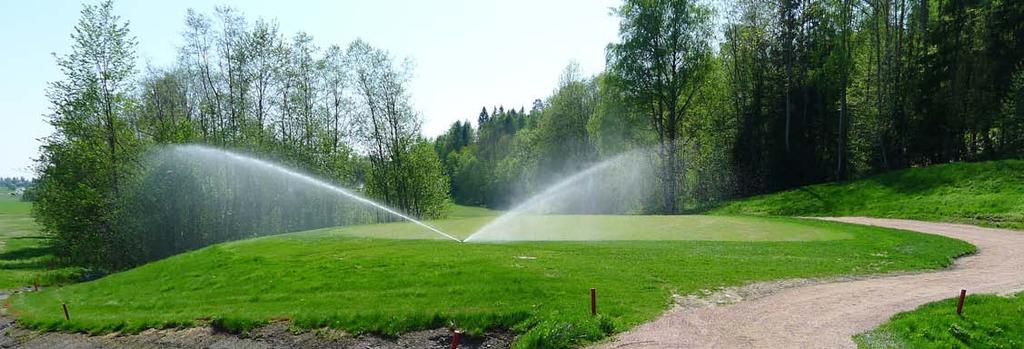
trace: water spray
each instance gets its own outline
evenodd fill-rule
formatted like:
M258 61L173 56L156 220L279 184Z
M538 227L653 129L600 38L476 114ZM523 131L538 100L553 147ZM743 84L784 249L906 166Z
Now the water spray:
M323 181L301 173L273 163L219 149L197 145L185 145L175 147L178 149L212 153L229 157L235 160L249 163L260 167L264 169L288 175L305 182L342 195L361 203L372 206L393 215L427 229L448 239L463 243L463 241L432 226L401 213L396 210L374 201L363 197L343 188L335 186Z
M579 194L588 195L594 194L582 188L588 181L614 174L616 170L621 171L620 176L614 177L612 181L603 180L601 184L621 188L630 188L628 196L635 195L637 189L633 188L644 178L646 169L641 162L647 149L641 149L623 153L595 164L560 181L546 188L539 193L516 205L505 213L491 221L466 238L463 242L494 241L511 241L519 238L505 233L509 227L515 224L518 218L527 214L568 213L563 211L565 207L559 207L568 199L579 199ZM602 198L591 198L598 202L608 202L612 200L620 202L630 201L625 197L606 197Z

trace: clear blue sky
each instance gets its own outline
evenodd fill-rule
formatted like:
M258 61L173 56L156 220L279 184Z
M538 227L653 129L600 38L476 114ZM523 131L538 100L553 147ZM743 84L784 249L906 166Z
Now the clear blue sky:
M413 0L341 1L292 0L288 1L235 0L213 1L191 0L162 1L120 0L115 3L116 13L130 22L130 29L138 39L139 71L148 65L165 66L173 62L180 40L186 9L191 8L211 15L215 5L227 5L240 9L250 21L257 18L276 19L283 31L289 35L301 30L311 34L322 48L332 44L345 45L359 37L400 57L410 57L416 64L411 89L416 107L425 117L424 134L433 136L443 132L451 122L461 119L474 119L482 106L529 107L534 99L543 98L551 93L562 70L572 61L578 62L584 74L594 74L604 69L604 47L616 39L618 21L608 13L618 0L511 0L507 1L465 0L417 1ZM0 176L31 176L30 165L38 153L38 139L52 132L42 116L50 111L45 92L47 82L61 79L51 53L64 54L81 7L81 1L45 0L0 0L0 102Z

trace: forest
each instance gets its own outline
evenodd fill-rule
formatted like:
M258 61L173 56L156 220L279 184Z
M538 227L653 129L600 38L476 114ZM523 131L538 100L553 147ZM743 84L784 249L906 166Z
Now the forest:
M628 1L615 13L622 19L621 42L610 44L608 70L594 77L580 77L570 65L552 96L536 101L528 113L500 106L482 109L474 128L469 120L456 123L434 143L451 183L451 193L455 203L502 208L515 192L537 190L538 176L575 170L578 166L638 146L672 150L663 162L675 165L661 182L678 185L677 193L650 210L661 213L700 212L727 199L782 190L808 184L848 180L897 169L943 163L1019 157L1024 149L1024 72L1021 61L1024 56L1024 4L1013 1L853 1L740 1L729 2L717 9L691 1Z
M412 106L409 88L413 64L363 40L322 46L307 33L283 34L273 19L247 19L238 8L220 7L208 14L190 10L185 17L176 63L163 67L137 67L137 42L127 22L116 15L112 1L84 5L69 52L56 58L63 77L48 88L54 134L45 139L38 162L35 214L64 262L114 270L146 261L119 253L131 249L132 225L123 221L131 209L124 199L139 196L145 154L167 144L203 144L268 158L349 188L417 217L443 217L452 203L503 209L552 181L632 149L652 149L659 189L642 213L671 214L706 211L725 200L816 183L848 180L897 169L942 163L1021 157L1024 147L1024 3L1007 0L733 0L722 2L683 0L627 0L611 12L620 20L619 39L607 46L605 72L587 77L570 61L550 96L539 96L530 106L502 105L500 101L483 101L479 115L466 115L438 137L429 140L420 130L424 117Z

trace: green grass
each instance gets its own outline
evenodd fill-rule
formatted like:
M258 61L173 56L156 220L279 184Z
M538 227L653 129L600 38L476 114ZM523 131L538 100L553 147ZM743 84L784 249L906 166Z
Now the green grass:
M359 237L384 235L410 228L407 223L320 230L214 245L89 282L12 297L9 311L19 317L19 325L42 329L98 333L114 331L132 332L155 327L187 326L208 323L233 331L243 331L272 319L290 319L296 328L336 327L355 334L368 332L388 334L454 325L473 333L506 328L521 334L516 344L521 347L565 347L596 340L654 318L669 307L672 295L775 279L877 273L946 267L957 256L974 251L968 243L937 236L832 222L779 218L680 217L675 223L676 241L575 241L484 244L457 243L438 239L374 239ZM668 235L670 229L646 227L652 217L634 216L632 222L617 222L617 229L629 229L634 240ZM433 222L463 237L483 222L479 217ZM600 317L589 317L588 289L597 287ZM716 230L726 239L751 241L703 241ZM578 225L580 216L566 216L559 226ZM67 302L72 321L65 321L59 305ZM792 239L797 236L812 237L811 241L765 241ZM732 224L746 224L745 232L730 231ZM767 233L749 234L759 226ZM712 228L699 225L705 219Z
M0 189L0 290L5 290L32 285L37 279L43 286L63 282L74 277L78 273L76 268L52 268L54 263L49 249L46 245L46 240L40 235L38 227L31 216L31 203L23 202L17 197L11 196L9 191L5 189Z
M892 172L856 181L809 186L778 193L754 197L729 203L713 211L713 214L743 214L797 216L867 216L965 223L985 226L1024 229L1024 160L1006 160L988 162L947 164Z
M447 218L452 219L495 216L501 214L501 212L481 207L457 205L452 205L448 212Z
M610 215L539 215L514 217L501 231L519 240L538 241L652 240L703 240L726 241L799 241L844 239L852 236L840 230L825 229L807 224L803 221L791 219L768 219L756 217L730 216L705 216L693 215L669 216ZM444 237L415 225L402 223L389 223L314 230L313 233L336 233L341 235L395 239L444 239ZM466 237L492 220L492 216L427 221L427 223L460 238Z
M915 310L895 315L890 321L871 331L853 337L860 348L1024 348L1024 293L1019 293L1011 297L1003 297L992 295L971 295L966 298L963 317L955 315L957 299L953 298L923 305Z

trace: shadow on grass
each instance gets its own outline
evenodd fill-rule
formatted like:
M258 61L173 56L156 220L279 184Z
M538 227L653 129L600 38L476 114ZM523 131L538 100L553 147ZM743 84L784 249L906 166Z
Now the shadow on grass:
M1 253L0 254L0 263L8 261L19 261L52 255L52 248L48 247L27 247Z
M38 261L25 261L9 263L0 263L0 270L40 270L47 269L53 266L52 262L41 261L37 260Z
M946 164L941 166L951 166L946 172L933 170L935 169L915 168L909 168L881 174L865 178L866 181L871 182L897 193L904 194L920 194L947 187L957 185L955 177L958 164Z

